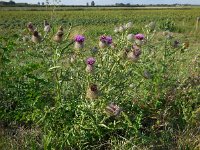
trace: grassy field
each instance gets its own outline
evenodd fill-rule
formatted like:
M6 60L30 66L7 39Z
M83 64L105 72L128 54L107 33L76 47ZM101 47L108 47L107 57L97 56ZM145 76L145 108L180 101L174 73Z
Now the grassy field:
M197 20L200 13L200 8L189 8L185 9L150 9L126 10L122 9L98 10L91 9L59 11L55 10L47 11L0 11L0 142L0 149L20 149L42 149L46 150L55 149L112 149L116 150L127 149L200 149L200 74L200 59L200 25ZM45 19L51 24L51 32L45 33L43 23ZM27 28L28 22L32 22L34 29L40 32L38 36ZM61 33L62 40L60 43L54 41L56 36ZM73 38L80 34L81 42ZM33 41L33 37L39 37L37 42Z

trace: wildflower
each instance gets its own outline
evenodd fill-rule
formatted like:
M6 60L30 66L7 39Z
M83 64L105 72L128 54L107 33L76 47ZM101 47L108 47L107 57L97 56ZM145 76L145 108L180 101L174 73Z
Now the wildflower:
M126 29L125 30L124 26L120 26L119 28L119 32L121 32L121 33L125 31Z
M150 22L148 26L151 31L153 31L155 29L156 25L156 23L154 22Z
M110 45L111 43L112 45L112 37L103 35L103 36L100 37L99 46L99 47L103 49L104 48Z
M87 66L86 67L86 72L92 73L94 69L93 64L94 66L95 60L93 57L91 57L87 59L86 62Z
M91 99L97 99L99 95L99 92L96 84L91 84L88 88L86 92L86 98Z
M53 39L54 41L58 43L62 42L64 33L63 30L62 26L60 26L58 30Z
M125 25L127 29L129 29L133 27L133 23L131 22L129 22Z
M115 27L114 32L117 33L119 32L119 28L117 27Z
M128 34L127 39L128 41L132 42L134 39L134 34Z
M141 50L138 46L133 46L132 49L134 50L127 53L127 58L133 61L137 61L138 60L140 55L141 55Z
M27 25L27 27L30 33L31 31L33 33L35 29L32 23L33 22L29 22Z
M63 38L63 35L64 33L60 31L58 32L57 32L53 39L54 41L58 43L62 42Z
M144 41L143 42L144 38L144 35L142 34L136 34L135 37L135 41L136 45L141 46L142 45Z
M135 37L136 40L143 40L144 39L144 35L139 33L140 34L136 34Z
M106 37L106 41L108 45L112 44L112 37L108 36Z
M112 102L112 103L109 104L106 108L106 112L111 116L115 117L119 116L121 112L121 108L119 106Z
M93 65L95 63L95 59L92 57L91 57L87 59L86 62L88 65Z
M74 48L80 50L78 49L82 49L84 46L85 37L81 35L76 35L74 38L75 43Z
M45 20L44 21L44 32L48 33L49 31L50 33L51 28L50 24Z
M37 31L34 31L32 36L32 40L31 38L32 42L37 43L41 42L42 38Z

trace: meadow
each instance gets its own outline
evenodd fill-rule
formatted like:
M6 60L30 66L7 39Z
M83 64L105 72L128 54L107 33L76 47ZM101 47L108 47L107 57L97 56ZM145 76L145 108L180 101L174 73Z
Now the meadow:
M200 77L199 73L200 57L200 22L198 25L198 18L200 14L200 8L188 8L184 9L139 9L135 10L127 9L96 10L92 9L75 10L71 9L66 11L51 10L47 11L0 11L0 149L20 149L54 150L63 149L112 149L116 150L137 149L200 149ZM43 29L49 25L49 31Z

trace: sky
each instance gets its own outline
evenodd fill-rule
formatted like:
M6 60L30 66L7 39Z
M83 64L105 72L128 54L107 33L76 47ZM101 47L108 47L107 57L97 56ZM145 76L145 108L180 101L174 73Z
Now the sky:
M94 0L96 5L109 5L117 3L122 3L139 4L176 4L174 3L182 4L200 4L200 0ZM91 3L92 0L61 0L61 3L59 4L76 5L86 5L87 1L89 3ZM46 0L28 0L30 1L24 0L12 0L16 2L16 3L20 2L33 3L37 4L35 3L41 2L39 3L43 2L46 2ZM4 1L11 1L9 0L1 0ZM51 2L53 2L53 0L48 0Z

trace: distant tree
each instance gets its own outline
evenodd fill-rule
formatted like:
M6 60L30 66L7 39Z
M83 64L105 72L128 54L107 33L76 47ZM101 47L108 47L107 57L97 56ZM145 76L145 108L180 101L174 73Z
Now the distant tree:
M89 3L87 1L86 6L89 6Z
M91 6L95 6L95 2L93 0L91 3Z
M8 2L8 5L15 5L15 2L11 0Z
M42 2L42 5L44 5L44 2Z
M40 5L40 2L38 2L38 5Z

